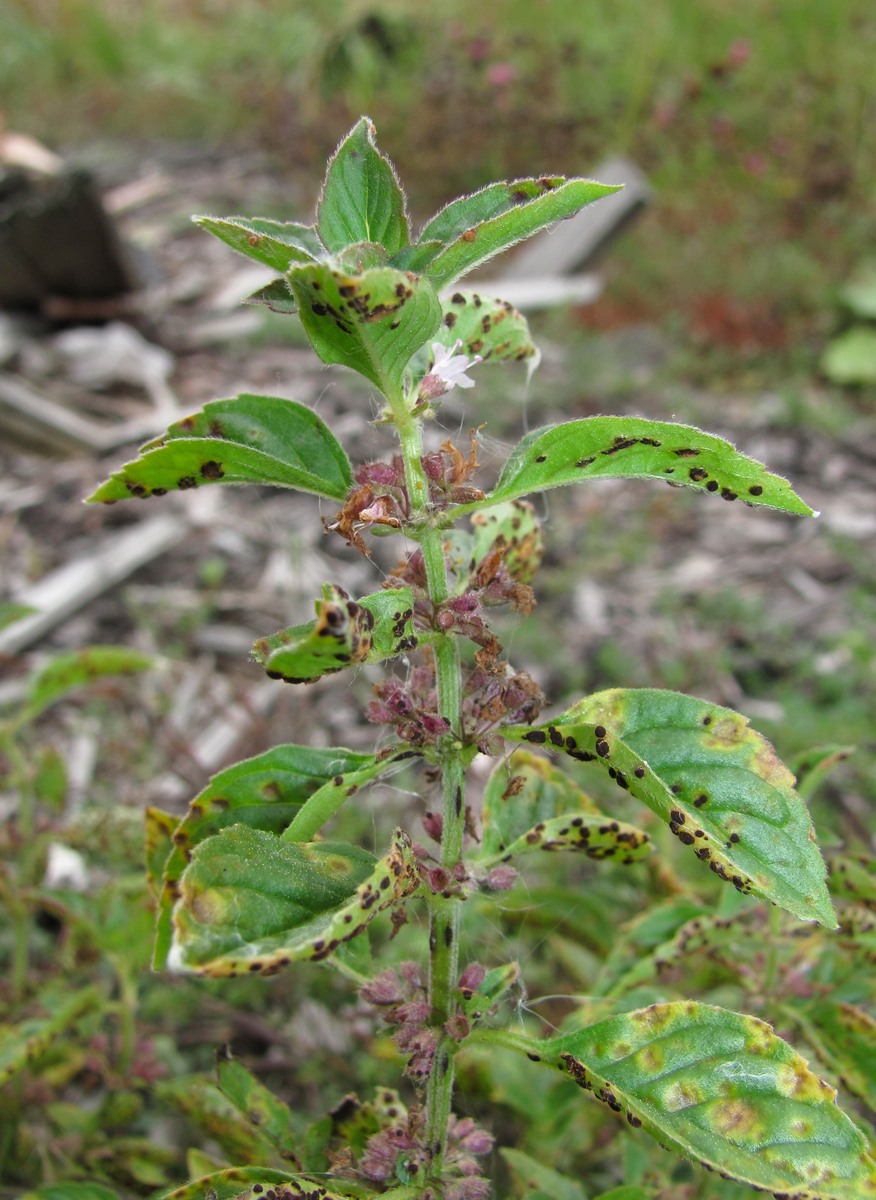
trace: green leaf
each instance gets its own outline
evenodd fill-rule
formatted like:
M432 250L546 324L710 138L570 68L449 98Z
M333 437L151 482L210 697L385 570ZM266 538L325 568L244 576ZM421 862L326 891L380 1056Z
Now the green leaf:
M209 1077L200 1074L177 1077L159 1084L158 1095L163 1104L173 1103L191 1122L195 1123L223 1153L219 1166L230 1163L261 1168L300 1169L300 1165L279 1154L272 1140L265 1136L248 1114L242 1113ZM207 1171L215 1170L214 1166L208 1166Z
M334 253L353 243L370 242L382 244L391 255L409 243L409 231L404 195L393 166L378 150L375 141L376 129L368 117L362 117L339 145L329 162L325 180L317 208L319 234L326 247Z
M244 303L251 305L263 305L273 311L285 315L292 315L297 314L298 308L286 278L274 280L270 283L258 289L247 297Z
M32 720L52 704L76 689L108 676L138 673L153 665L150 657L122 647L96 645L56 656L30 678L25 699L25 718Z
M290 683L306 683L356 664L382 661L412 649L418 644L411 622L413 611L413 595L409 588L386 589L354 601L340 588L327 584L323 590L323 599L316 601L317 620L292 627L258 640L253 646L253 656L271 677Z
M213 976L232 976L248 973L273 974L294 960L327 958L338 945L359 935L382 909L395 904L418 887L419 877L408 836L398 830L388 855L378 862L358 847L328 843L292 843L237 824L196 846L190 863L180 881L180 895L173 912L174 938L168 962L173 970Z
M284 274L294 264L314 261L326 253L314 227L292 222L279 222L264 218L194 216L192 221L237 251Z
M192 801L184 818L174 822L169 851L163 863L158 860L167 843L164 815L153 809L147 816L147 866L149 877L161 881L160 888L154 968L158 970L164 968L172 937L171 912L179 893L179 880L195 847L229 825L244 825L273 834L280 833L291 822L307 799L328 781L346 776L373 762L374 757L341 748L319 748L285 743L259 755L239 762L212 777L209 784Z
M507 763L500 762L490 776L484 793L482 845L476 857L486 865L532 851L579 850L596 859L612 858L627 864L650 854L652 848L646 833L605 816L565 773L544 758L524 750L516 750Z
M503 1147L499 1152L509 1165L515 1179L524 1190L523 1194L530 1200L537 1193L553 1200L587 1200L587 1196L578 1182L562 1175L523 1152L511 1148Z
M354 479L348 457L329 429L311 409L289 399L245 393L233 398L208 403L203 410L170 426L165 435L142 446L139 457L118 470L88 498L89 502L111 502L133 496L139 498L215 483L255 483L294 488L339 500L344 498Z
M519 443L508 458L495 489L487 497L488 504L587 479L613 477L654 478L716 494L727 500L739 499L753 506L766 506L801 515L813 515L813 510L795 495L786 479L768 472L764 466L736 450L729 442L689 426L640 418L611 416L586 418L532 431Z
M520 968L518 963L512 962L489 970L476 990L472 992L461 990L460 1007L470 1022L476 1023L493 1011L502 999L506 997L511 991L520 987Z
M579 1031L540 1043L486 1032L474 1036L514 1045L545 1065L565 1071L582 1088L669 1147L739 1181L775 1192L799 1194L809 1200L859 1200L876 1195L876 1172L863 1135L836 1105L836 1092L809 1070L806 1061L759 1019L691 1001L662 1004L618 1015Z
M871 857L863 855L834 855L831 860L830 880L832 893L850 901L859 903L869 909L876 910L876 861Z
M291 1111L288 1106L266 1087L238 1060L221 1056L217 1062L218 1086L223 1093L259 1132L273 1143L282 1156L300 1166L292 1146L295 1135L295 1125Z
M340 808L344 801L357 793L364 784L396 772L407 760L418 756L419 752L406 747L396 751L391 747L385 747L378 755L370 756L362 766L336 775L316 790L302 806L290 825L281 835L284 840L297 841L308 841L314 838L324 824Z
M26 1068L43 1054L48 1047L74 1025L82 1015L99 1006L102 1000L97 988L89 987L80 990L56 1005L50 1000L45 1003L44 1007L53 1009L50 1016L23 1020L14 1025L0 1025L0 1085Z
M843 1085L865 1103L872 1113L876 1113L876 1020L868 1013L855 1005L825 1000L817 1003L805 1010L806 1023L802 1025L805 1033L809 1025L814 1026L817 1034L813 1044L828 1068L842 1080Z
M809 800L832 771L855 752L856 747L829 745L813 747L799 755L788 763L789 767L796 778L796 789L804 799Z
M484 362L497 361L538 359L539 353L532 339L526 318L508 302L490 297L483 297L473 291L457 291L443 303L443 320L435 340L451 348L460 339L462 343L462 352L471 357L479 355Z
M828 345L821 359L821 368L826 377L833 383L846 386L866 385L876 383L876 329L864 326L855 326L834 338Z
M470 196L453 201L432 218L421 232L420 242L437 241L444 243L444 248L420 268L439 290L497 254L558 220L571 216L592 202L619 190L618 185L605 185L590 180L544 177L493 184Z
M249 1166L232 1168L208 1175L162 1195L159 1200L254 1200L254 1196L269 1196L272 1191L283 1200L312 1200L317 1196L322 1200L345 1200L343 1193L325 1190L324 1184L301 1175L262 1167Z
M21 1195L18 1200L120 1200L118 1192L99 1183L85 1182L73 1182L69 1181L61 1184L49 1184Z
M794 790L794 778L762 736L750 728L747 719L729 709L674 692L654 689L612 689L583 699L559 717L534 729L518 726L499 730L506 738L554 747L579 760L597 762L616 782L669 823L670 830L719 877L733 883L739 891L770 900L799 918L837 927L825 880L826 873L806 806Z
M386 395L397 393L401 387L405 369L412 356L435 334L441 324L441 305L435 290L425 278L388 267L377 267L355 274L327 264L292 269L288 275L289 284L299 307L302 324L316 353L323 362L344 365L369 379Z

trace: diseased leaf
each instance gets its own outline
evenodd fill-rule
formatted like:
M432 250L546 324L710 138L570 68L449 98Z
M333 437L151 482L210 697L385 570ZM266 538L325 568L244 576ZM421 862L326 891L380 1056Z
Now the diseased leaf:
M264 218L194 216L192 221L237 251L282 273L286 272L293 264L313 261L325 255L325 250L314 227L292 222L279 222Z
M294 488L339 500L344 498L354 479L348 457L327 426L310 408L289 399L244 393L234 398L210 402L203 410L171 425L164 435L142 446L139 457L118 470L88 498L88 502L107 502L134 497L139 498L216 483L255 483Z
M323 590L323 599L316 601L317 619L279 632L258 640L253 646L253 656L271 678L281 679L289 683L307 683L351 665L380 661L404 653L418 645L411 622L413 611L413 597L410 588L387 589L354 601L340 588L327 584Z
M566 179L554 176L493 184L471 195L451 202L428 222L421 233L420 243L435 241L444 242L444 248L419 267L439 290L499 253L560 219L571 216L592 202L619 190L618 185L606 185L583 179Z
M627 824L605 816L566 774L546 759L523 750L516 750L507 764L500 762L490 776L484 793L482 845L475 858L487 865L536 850L579 850L596 859L612 858L625 864L648 855L652 848L646 834Z
M483 362L536 360L532 365L537 365L539 353L532 339L526 318L506 301L483 296L473 291L455 291L451 297L443 302L443 320L435 338L445 346L453 347L458 339L462 342L462 352L470 357L479 356Z
M30 721L51 705L76 689L108 676L138 673L152 665L152 658L124 647L94 645L54 657L29 679L25 701L25 715Z
M43 1054L48 1047L74 1025L81 1016L100 1005L101 997L96 987L86 987L56 1003L54 997L48 998L43 1007L50 1010L49 1017L29 1018L12 1025L0 1026L0 1085L26 1068Z
M472 529L471 572L475 573L478 566L490 555L499 550L505 567L512 578L524 584L531 583L540 565L544 550L543 531L530 502L517 500L494 506L483 512L475 512L471 518Z
M508 458L494 490L486 497L489 504L588 479L612 477L655 478L719 495L726 500L741 500L748 505L769 507L800 515L814 515L812 509L796 496L787 480L769 472L764 466L736 450L729 442L690 426L631 417L589 417L535 430L523 438ZM475 506L461 506L453 511L459 513Z
M341 748L323 748L286 744L235 764L213 776L208 785L192 801L184 818L174 822L170 851L163 863L157 862L163 846L161 814L154 819L147 815L147 848L154 837L155 847L146 853L151 877L153 870L161 882L153 968L160 971L165 965L172 937L171 912L179 893L179 880L195 847L229 825L245 825L274 835L284 830L298 813L307 799L328 781L344 777L375 761L374 757Z
M156 807L149 806L145 811L145 862L147 882L152 899L157 901L160 897L165 866L173 849L173 833L179 824L179 818Z
M382 244L390 254L396 253L409 242L409 232L404 195L393 166L378 150L375 141L375 127L368 117L362 117L339 145L329 162L321 195L317 206L319 235L327 248L334 253L353 243L370 242Z
M255 973L274 974L294 960L327 958L340 943L358 936L381 910L395 904L419 886L419 876L408 836L398 830L388 855L378 862L358 847L328 843L292 843L238 824L199 844L180 882L180 894L173 913L174 936L168 963L172 970L216 977Z
M488 971L476 990L460 989L460 1007L468 1020L474 1024L490 1014L508 993L520 987L520 968L518 963L512 962Z
M311 1200L316 1196L321 1200L345 1200L344 1193L326 1189L323 1183L304 1176L274 1169L252 1166L231 1168L208 1175L164 1194L159 1200L255 1200L256 1195L267 1196L272 1191L283 1200Z
M876 913L876 860L866 855L840 855L831 856L830 869L830 878L831 890L835 895L856 903Z
M281 1169L300 1169L298 1163L290 1163L288 1157L280 1154L275 1145L246 1113L241 1111L207 1075L200 1074L180 1077L160 1083L158 1094L164 1104L172 1103L222 1150L223 1156L220 1162L233 1162L241 1166Z
M577 1181L564 1176L523 1152L505 1146L499 1151L510 1167L513 1175L523 1189L528 1200L543 1196L553 1200L587 1200L587 1195Z
M615 1016L574 1033L538 1043L503 1033L474 1035L520 1048L533 1060L566 1072L581 1087L674 1150L732 1178L769 1191L814 1200L861 1200L876 1195L876 1169L867 1154L867 1140L836 1104L836 1092L809 1070L806 1061L759 1019L691 1001L661 1004Z
M585 698L555 719L534 729L516 725L499 731L510 740L541 744L603 767L617 783L668 822L670 830L719 877L732 883L739 891L769 900L802 919L837 927L825 880L826 873L806 806L794 790L794 778L777 757L771 745L740 714L696 698L658 689L613 689Z
M263 1136L270 1140L283 1157L299 1166L293 1146L295 1135L295 1125L291 1110L282 1100L266 1087L238 1060L221 1056L217 1062L218 1086L223 1093L258 1131Z
M300 312L301 322L316 353L323 362L346 366L373 382L385 395L399 392L408 362L418 349L433 337L441 323L441 306L436 292L426 278L387 267L376 267L357 274L327 264L292 269L287 277Z
M310 841L347 799L356 794L364 784L394 773L408 760L418 756L418 751L405 747L396 751L391 747L385 747L379 754L372 756L360 767L335 775L315 791L303 804L290 825L281 835L284 840L295 841Z

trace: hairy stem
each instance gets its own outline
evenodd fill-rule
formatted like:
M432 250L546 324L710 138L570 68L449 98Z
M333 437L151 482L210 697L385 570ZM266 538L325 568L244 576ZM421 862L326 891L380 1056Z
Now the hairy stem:
M440 1176L446 1148L448 1125L452 1107L454 1043L445 1028L454 1011L459 959L460 900L452 895L434 896L430 913L430 984L431 1022L438 1035L438 1043L427 1087L426 1144L432 1154L432 1177ZM465 808L465 769L462 739L462 673L458 643L454 636L437 635L432 643L435 664L439 710L451 729L439 743L443 789L443 826L440 862L450 873L461 859ZM418 538L424 561L429 599L436 605L447 599L448 591L443 532L428 520L428 484L422 466L422 445L420 423L407 409L391 401L400 439L413 521L418 528Z

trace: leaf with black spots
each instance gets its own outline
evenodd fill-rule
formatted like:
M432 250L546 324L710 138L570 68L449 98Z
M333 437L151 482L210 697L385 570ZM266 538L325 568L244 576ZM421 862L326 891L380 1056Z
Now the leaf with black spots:
M507 739L541 745L602 766L618 784L664 819L678 839L720 878L732 883L739 891L769 900L804 920L815 920L831 929L837 926L825 880L826 872L805 803L794 790L794 777L780 761L771 745L737 712L677 692L654 689L611 689L583 699L555 719L537 727L505 727L499 731Z
M252 483L294 488L342 501L354 481L348 456L323 421L308 407L284 398L244 393L234 398L210 402L201 411L171 425L163 436L143 445L138 458L120 468L88 498L88 502L112 502L133 497L141 499L173 490L185 490L213 483Z
M168 840L166 815L154 810L147 811L147 861L150 880L158 880L159 905L153 966L157 970L164 968L171 941L171 912L179 894L179 881L196 846L229 825L240 824L274 834L280 834L300 812L306 801L326 783L334 779L342 779L376 760L373 756L339 748L322 748L285 743L259 755L234 764L212 777L208 785L192 800L184 817L174 821ZM166 849L164 861L159 863L161 852Z
M836 1104L836 1091L810 1071L804 1059L762 1020L708 1005L688 1001L660 1004L615 1016L576 1032L539 1042L503 1032L476 1032L475 1039L513 1047L544 1066L567 1073L576 1084L666 1146L735 1180L778 1194L814 1200L868 1200L876 1195L876 1167L867 1152L867 1140Z
M282 273L297 263L311 262L325 255L325 250L314 227L292 222L279 222L264 218L194 216L193 221L235 250Z
M768 471L763 465L736 450L729 442L690 426L631 417L596 416L533 430L511 452L494 490L486 498L487 505L560 486L598 478L653 478L719 495L724 500L740 500L749 505L769 507L797 515L816 515L793 491L787 480ZM475 506L456 507L457 514Z
M179 897L173 910L173 942L167 962L171 970L215 977L249 974L273 974L295 960L328 958L339 945L360 935L380 911L396 904L419 887L419 874L408 836L397 830L388 854L380 861L356 846L330 843L295 843L237 824L198 845L180 881Z
M316 601L317 620L295 626L258 640L253 646L253 656L271 677L291 683L306 683L349 666L382 661L413 649L418 642L412 628L413 598L410 588L386 589L354 601L340 588L327 584L323 590L323 599Z

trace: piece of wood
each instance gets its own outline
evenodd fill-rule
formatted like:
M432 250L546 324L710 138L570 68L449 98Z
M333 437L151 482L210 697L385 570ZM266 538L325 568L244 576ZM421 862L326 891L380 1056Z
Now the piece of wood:
M36 612L0 630L0 654L11 655L24 650L93 600L129 576L140 567L178 544L192 528L191 520L177 514L166 514L142 520L134 526L96 541L86 556L60 567L13 597L14 601L34 608Z
M130 291L136 284L111 220L102 207L100 196L86 171L69 171L54 177L39 176L13 167L0 176L0 307L22 311L40 311L53 298L101 301Z
M621 158L605 160L594 172L594 177L602 183L623 183L623 190L586 207L574 216L559 222L531 238L519 249L502 260L504 266L496 275L475 285L479 293L504 299L520 310L531 310L562 304L584 305L594 302L602 292L602 278L596 273L581 273L635 217L650 200L651 190L644 174L631 161Z
M501 281L543 280L547 278L569 276L587 267L642 209L651 197L651 189L643 173L631 162L623 158L613 158L600 164L594 173L594 178L605 184L624 184L621 191L587 206L574 216L564 220L528 240L519 251L509 258L499 277Z
M124 422L105 423L86 418L51 400L22 383L20 379L7 373L0 373L0 429L8 439L27 447L58 455L74 453L105 453L137 440L141 440L162 432L171 421L182 413L174 406L168 406Z

